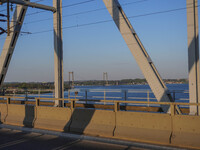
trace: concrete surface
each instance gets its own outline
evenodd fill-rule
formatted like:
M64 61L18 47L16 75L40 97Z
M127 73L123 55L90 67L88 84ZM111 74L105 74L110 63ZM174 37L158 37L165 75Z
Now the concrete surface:
M125 150L156 149L172 149L177 150L177 148L168 147L148 144L143 143L129 142L109 139L103 138L93 137L82 135L76 135L65 133L55 132L43 130L34 129L14 126L4 125L0 124L0 149L10 150L14 150L18 149L23 150L23 149L30 150L36 150L34 149L41 150L39 149L46 150L63 150L67 149L74 150L94 150L92 149L99 150Z
M12 150L17 149L21 149L19 150L26 149L32 150L47 149L55 150L74 149L79 150L86 149L91 150L95 149L104 150L109 150L113 149L120 150L131 149L139 149L141 148L134 147L130 147L121 145L111 144L99 142L83 140L78 139L68 138L59 137L54 135L50 135L37 133L30 133L17 130L8 129L2 128L4 129L0 129L0 149Z

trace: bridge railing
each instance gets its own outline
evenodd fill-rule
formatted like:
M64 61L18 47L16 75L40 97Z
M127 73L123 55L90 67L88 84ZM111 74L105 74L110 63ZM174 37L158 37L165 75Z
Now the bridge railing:
M150 89L147 90L129 89L83 89L70 89L72 90L65 91L64 96L66 98L75 99L75 98L79 99L92 100L112 100L137 101L142 101L153 102L157 101L153 93ZM35 97L49 98L53 98L54 96L54 90L50 89L42 89L44 90L38 89L18 89L20 90L14 89L7 89L8 93L4 93L8 96L19 97L24 97L24 100L28 101L32 101ZM170 92L175 102L189 102L189 92L185 90L172 90ZM123 104L127 105L126 103Z
M126 90L116 89L74 89L68 91L68 98L76 98L90 100L88 99L92 99L101 100L99 99L108 100L116 100L133 101L131 100L142 101L153 102L157 101L152 91L150 90L143 90L131 89ZM174 101L177 102L189 102L189 92L186 90L172 90L170 92ZM76 95L75 96L75 91L79 93Z
M97 107L93 105L98 105L102 106L101 104L109 106L107 108L112 110L115 111L121 111L125 110L127 111L132 109L124 109L124 104L131 104L126 107L141 107L141 108L145 106L146 105L156 107L160 108L159 107L162 105L168 105L170 108L169 114L170 112L172 115L177 114L189 114L189 111L185 111L184 109L187 108L188 110L189 106L200 106L200 104L198 103L191 103L171 102L157 102L137 101L133 101L113 100L87 100L87 101L82 99L72 99L64 98L66 99L54 98L40 98L36 97L32 102L26 103L19 103L22 104L31 104L36 106L42 106L49 105L53 106L55 101L58 100L59 100L63 102L63 106L61 107L68 107L72 109L72 110L77 107L94 108L100 109L104 109L106 107ZM4 96L0 96L1 99L5 101L6 104L8 104L17 103L13 101L23 99L26 97L16 97ZM131 110L140 111L144 111L144 109L133 109ZM91 102L90 104L87 104L88 101ZM147 111L151 111L150 109Z

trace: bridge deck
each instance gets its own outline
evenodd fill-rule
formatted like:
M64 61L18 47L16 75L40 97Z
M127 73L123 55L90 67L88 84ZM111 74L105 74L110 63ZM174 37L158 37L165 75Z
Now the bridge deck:
M101 137L98 141L97 138L93 140L87 140L81 139L85 137L78 135L74 135L74 137L71 137L67 136L67 133L63 133L62 136L57 136L60 134L57 132L49 132L42 130L36 130L36 132L30 132L34 130L27 128L22 128L13 126L1 125L0 126L0 149L12 150L21 149L40 149L47 150L45 149L57 150L61 150L68 149L73 150L73 149L77 150L81 150L85 149L90 150L96 149L94 150L111 150L109 149L116 150L133 150L138 149L136 150L145 149L160 149L158 150L167 149L171 150L175 149L178 150L179 148L168 147L155 145L140 143L129 142L123 141L112 140L112 143L108 138L108 142L105 138L103 143L103 141ZM77 138L80 137L82 138Z

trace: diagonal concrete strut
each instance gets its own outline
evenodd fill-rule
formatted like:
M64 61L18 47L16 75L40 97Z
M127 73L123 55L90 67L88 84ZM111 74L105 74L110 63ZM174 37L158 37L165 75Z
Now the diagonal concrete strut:
M25 16L27 10L27 6L24 6L18 5L16 8L10 25L13 31L10 34L10 36L7 36L3 48L0 58L0 87L1 87L3 83L9 66L16 43L18 39ZM30 0L26 0L28 1Z
M103 0L104 3L113 19L124 39L131 52L134 57L147 81L153 92L158 101L163 102L168 102L172 101L171 95L170 94L165 84L162 79L153 63L153 62L145 49L136 33L128 19L118 1L116 0ZM160 107L162 108L164 112L168 112L169 106L164 105Z

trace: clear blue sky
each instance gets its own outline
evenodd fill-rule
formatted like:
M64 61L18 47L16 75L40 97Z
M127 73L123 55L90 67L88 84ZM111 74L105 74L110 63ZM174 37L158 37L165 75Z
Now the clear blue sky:
M64 79L68 80L68 71L74 71L75 75L75 80L97 80L102 79L103 72L108 72L109 80L133 78L144 78L132 55L113 21L81 27L80 25L90 23L106 20L111 20L111 16L106 9L104 9L90 13L80 14L71 16L70 14L73 14L101 8L105 8L104 4L102 0L96 0L93 2L63 8L63 27L78 26L73 28L67 28L63 30L64 72ZM150 55L159 72L163 78L187 78L188 74L187 60L187 26L186 9L183 10L140 17L134 17L130 19L133 26L140 38L147 51ZM33 34L20 36L15 49L6 78L6 81L13 82L33 81L37 82L42 81L46 82L50 81L54 81L54 65L53 32L46 32L39 34ZM134 16L173 9L186 7L186 0L148 0L144 1L138 0L119 0L127 16ZM32 15L26 16L22 31L35 33L35 32L53 29L53 19L31 23L30 22L47 18L53 18L51 11ZM82 2L87 0L63 0L63 6L70 5L76 3ZM34 8L29 8L27 14L40 11L42 11ZM4 41L5 35L0 37L0 49L2 49ZM45 0L39 3L50 5L52 5L52 0ZM0 6L0 11L5 9L5 5ZM0 26L6 27L6 23L0 23ZM138 2L127 5L123 5L134 1Z

